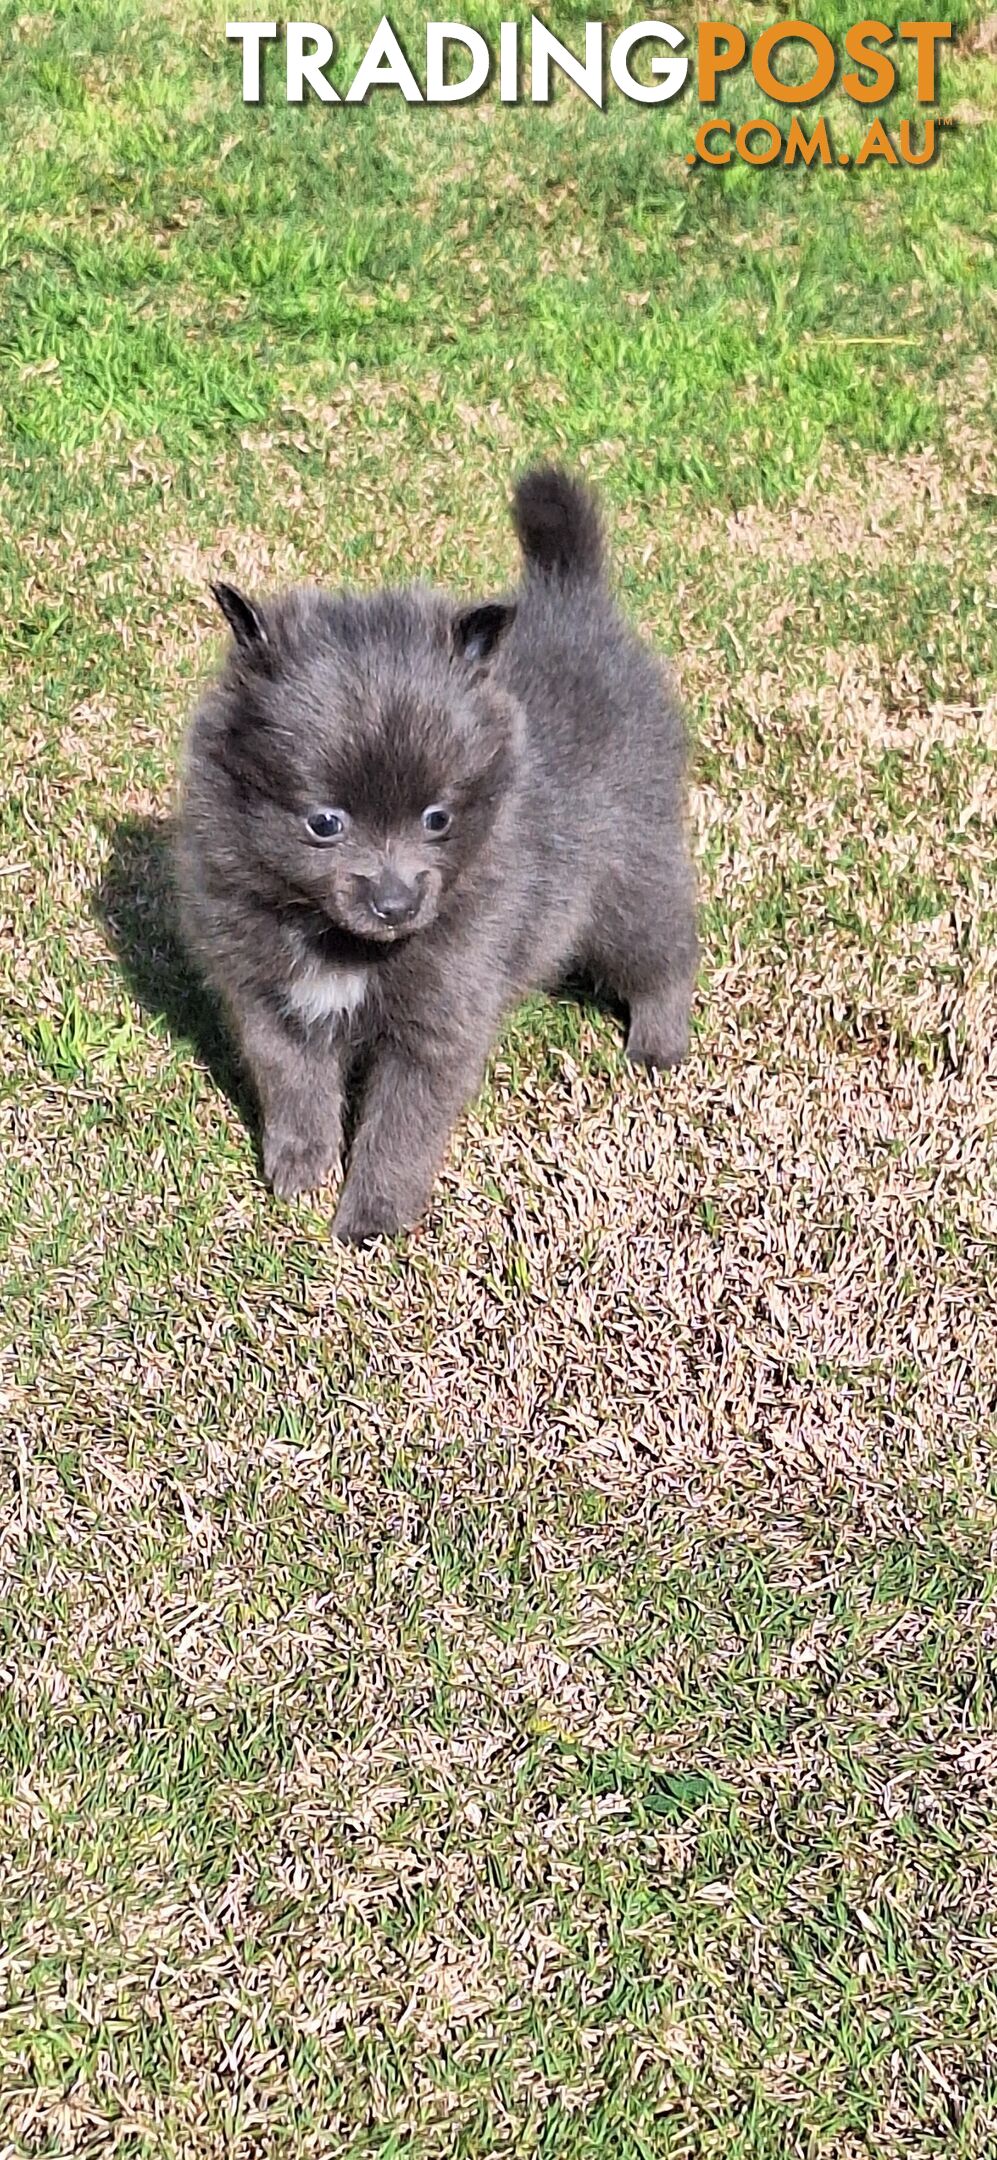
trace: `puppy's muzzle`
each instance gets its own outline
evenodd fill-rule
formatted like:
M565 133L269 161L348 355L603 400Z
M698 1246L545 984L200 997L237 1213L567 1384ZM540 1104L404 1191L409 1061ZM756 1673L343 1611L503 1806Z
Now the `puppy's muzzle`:
M359 880L361 897L378 923L392 929L399 929L412 921L418 911L422 896L422 879L412 885L392 871L385 871L373 879Z

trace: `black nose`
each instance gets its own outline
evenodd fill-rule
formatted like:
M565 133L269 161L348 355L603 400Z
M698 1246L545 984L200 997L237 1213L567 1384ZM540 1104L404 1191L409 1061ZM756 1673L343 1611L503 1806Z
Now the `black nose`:
M388 871L369 883L367 894L368 903L374 915L388 926L397 927L410 920L417 911L420 895L416 888L406 883L393 872Z

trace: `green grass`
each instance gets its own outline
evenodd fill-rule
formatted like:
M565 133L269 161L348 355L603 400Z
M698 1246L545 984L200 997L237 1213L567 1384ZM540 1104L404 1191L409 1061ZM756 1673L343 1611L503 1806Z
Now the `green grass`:
M688 171L695 105L435 108L243 108L221 14L58 0L42 12L0 11L0 549L4 772L0 813L5 1437L0 1445L0 2155L383 2160L986 2160L997 2139L994 1743L994 1040L997 922L992 509L993 75L968 15L943 63L941 112L962 116L928 171ZM220 643L207 583L430 576L477 594L513 573L505 504L511 471L550 451L581 465L605 496L624 604L675 662L693 721L704 957L693 1059L660 1085L628 1071L610 1020L540 998L511 1018L421 1232L398 1247L350 1256L326 1242L326 1208L281 1209L261 1188L247 1093L172 930L164 835L183 720ZM376 24L351 4L337 20L342 88ZM742 72L720 106L740 121L765 107ZM853 148L865 122L834 96L820 106ZM422 17L393 16L419 70ZM560 7L549 20L580 47L582 14ZM912 111L909 68L886 118Z

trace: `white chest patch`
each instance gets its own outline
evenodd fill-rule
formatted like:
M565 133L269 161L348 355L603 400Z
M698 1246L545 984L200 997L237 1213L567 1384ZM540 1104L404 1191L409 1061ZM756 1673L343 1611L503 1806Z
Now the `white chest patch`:
M368 978L366 969L330 965L316 959L310 959L297 973L285 992L285 1007L308 1026L338 1016L347 1017L357 1010L366 993Z

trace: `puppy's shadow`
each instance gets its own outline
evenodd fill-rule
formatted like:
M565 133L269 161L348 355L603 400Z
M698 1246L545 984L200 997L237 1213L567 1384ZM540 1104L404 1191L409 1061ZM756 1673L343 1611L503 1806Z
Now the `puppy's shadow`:
M207 1067L214 1082L255 1135L258 1121L252 1097L217 1009L198 980L183 947L179 929L171 863L172 828L168 819L127 817L111 828L111 851L106 870L92 896L94 911L116 955L127 987L143 1010L164 1020L171 1036L190 1044Z

